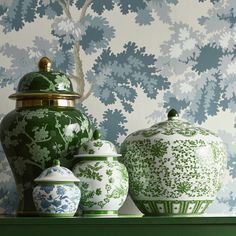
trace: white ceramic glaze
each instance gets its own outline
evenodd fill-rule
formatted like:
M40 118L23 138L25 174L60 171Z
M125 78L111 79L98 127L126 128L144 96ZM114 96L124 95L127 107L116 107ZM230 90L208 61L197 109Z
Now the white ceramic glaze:
M218 191L221 187L226 167L226 151L223 143L221 139L211 131L190 124L190 123L180 120L176 111L172 109L168 115L168 120L154 125L150 128L138 131L131 134L127 137L122 145L123 162L128 170L130 182L130 191L132 198L141 211L147 215L155 215L198 214L203 213L208 206L215 198Z
M112 154L111 156L111 153L97 154L89 154L83 153L85 154L78 154L73 156L76 157L89 157L87 158L92 157L120 157L123 155L119 154Z
M88 156L92 155L97 156L113 156L111 157L117 156L121 156L117 154L117 153L115 145L109 141L100 139L100 132L97 130L95 130L93 136L93 140L88 141L82 145L80 149L79 150L79 156Z
M57 159L54 163L54 164L52 167L48 168L41 173L34 181L38 183L41 182L79 182L80 180L76 177L75 176L72 171L71 171L67 168L60 166L60 164Z
M128 174L125 166L118 161L119 154L117 154L115 147L112 143L105 140L101 140L99 133L97 136L95 131L94 139L83 145L81 153L77 155L78 161L73 170L74 174L79 177L81 181L79 185L82 193L80 206L85 215L93 217L106 216L116 216L120 207L123 205L128 193Z
M81 195L79 187L74 183L80 180L68 169L64 167L61 167L58 161L53 166L43 171L39 177L35 179L36 185L33 190L33 200L36 208L40 216L63 217L69 217L74 216L77 210L80 200Z

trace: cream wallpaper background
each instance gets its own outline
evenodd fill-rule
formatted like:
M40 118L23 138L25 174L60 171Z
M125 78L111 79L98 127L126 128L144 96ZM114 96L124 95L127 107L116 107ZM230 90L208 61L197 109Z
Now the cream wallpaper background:
M60 69L69 74L76 74L73 53L73 46L80 41L81 49L80 57L82 61L85 83L85 94L93 83L93 89L89 97L83 101L83 111L92 116L94 124L102 130L104 137L119 145L129 133L149 126L166 118L166 111L173 107L180 111L181 117L218 133L225 141L228 151L228 168L223 187L216 200L208 210L208 213L221 214L236 214L236 150L235 141L236 133L235 124L236 96L235 92L236 86L236 43L236 2L232 0L136 0L110 0L92 1L87 9L85 18L80 19L81 11L85 1L68 1L69 10L73 20L69 20L60 2L68 2L52 0L26 1L0 0L0 109L1 117L14 108L14 101L10 101L8 97L14 90L23 74L37 69L37 63L41 56L52 56L55 69ZM1 151L0 162L0 213L14 213L16 202L16 196L13 178L5 157ZM122 210L123 213L138 212L129 198ZM78 83L74 78L73 82L75 90L79 90Z

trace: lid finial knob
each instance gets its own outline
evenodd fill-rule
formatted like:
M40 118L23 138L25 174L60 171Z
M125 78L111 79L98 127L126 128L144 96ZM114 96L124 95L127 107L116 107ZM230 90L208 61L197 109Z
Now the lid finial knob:
M54 159L53 162L53 166L60 166L60 160L56 159Z
M178 112L174 109L171 109L168 113L168 118L169 120L172 119L178 118L179 116Z
M100 139L101 135L100 131L97 129L96 129L93 134L93 139L96 140Z
M51 61L48 57L42 57L39 62L38 65L40 71L47 71L47 72L51 71L52 62Z

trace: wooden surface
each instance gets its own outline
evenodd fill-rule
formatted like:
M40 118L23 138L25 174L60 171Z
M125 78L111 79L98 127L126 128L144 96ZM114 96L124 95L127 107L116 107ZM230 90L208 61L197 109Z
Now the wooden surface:
M26 235L35 236L42 236L46 235L53 236L69 235L92 236L102 235L117 236L147 236L151 235L162 236L183 236L187 235L192 236L236 236L236 217L231 216L231 217L187 217L136 217L126 216L128 217L110 218L86 218L82 217L64 218L53 218L31 217L0 217L0 235L3 236L7 235L28 236Z

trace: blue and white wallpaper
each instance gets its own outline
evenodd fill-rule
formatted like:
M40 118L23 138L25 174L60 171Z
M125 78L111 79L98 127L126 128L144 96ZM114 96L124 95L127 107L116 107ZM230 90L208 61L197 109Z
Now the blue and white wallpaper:
M43 56L47 56L53 60L54 69L64 71L69 75L73 82L75 90L83 95L78 107L90 117L93 124L102 130L103 137L113 142L118 146L128 134L136 130L147 127L166 118L166 111L172 108L179 110L182 118L217 132L224 140L228 149L228 168L224 182L224 187L219 194L214 204L208 209L208 213L221 214L236 214L236 50L236 0L231 0L0 0L0 118L14 108L14 102L6 98L13 92L20 78L26 73L37 69L37 62ZM0 151L0 213L8 214L14 212L17 201L13 177L3 151ZM122 210L130 213L136 210L130 200Z

